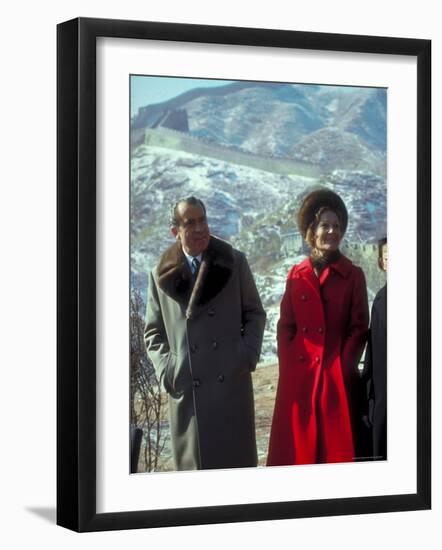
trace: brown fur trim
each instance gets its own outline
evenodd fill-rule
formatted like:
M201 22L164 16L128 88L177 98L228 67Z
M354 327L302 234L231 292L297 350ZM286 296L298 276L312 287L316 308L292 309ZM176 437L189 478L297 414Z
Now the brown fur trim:
M200 309L215 297L224 288L231 276L234 263L233 250L230 244L211 235L208 247L204 253L198 275L193 288L191 272L179 242L171 246L161 257L157 270L159 285L162 290L173 299L186 306L186 317L191 318L197 315Z
M191 272L181 248L180 242L176 242L164 253L160 259L157 269L158 282L161 289L168 295L177 301L185 303L190 295L192 280Z

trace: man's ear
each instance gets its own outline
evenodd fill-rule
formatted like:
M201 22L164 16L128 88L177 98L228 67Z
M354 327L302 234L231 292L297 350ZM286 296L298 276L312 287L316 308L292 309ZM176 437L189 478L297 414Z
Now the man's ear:
M171 226L170 229L173 236L177 239L178 239L178 230L176 226Z

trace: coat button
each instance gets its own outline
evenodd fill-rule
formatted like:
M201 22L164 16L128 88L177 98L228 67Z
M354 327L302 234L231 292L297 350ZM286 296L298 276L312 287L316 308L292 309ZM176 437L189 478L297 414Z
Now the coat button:
M224 376L222 373L217 376L217 381L221 383L224 381Z
M305 360L305 357L302 355L299 356L299 361L302 362Z
M307 299L307 296L304 294L301 295L301 300L304 301L308 300Z
M198 350L198 346L196 344L192 344L190 347L191 354L192 353L196 353Z
M318 356L316 356L315 361L317 361L315 362L319 364L321 361L320 357Z
M307 333L308 331L308 327L303 327L302 329L303 333Z
M219 344L218 343L217 341L213 341L212 343L212 347L214 350L218 349Z
M322 334L324 331L325 330L321 327L318 328L318 333Z
M214 316L215 314L215 309L212 307L210 307L207 312L209 316Z
M193 386L194 388L198 388L201 384L201 383L199 379L194 379L193 382Z

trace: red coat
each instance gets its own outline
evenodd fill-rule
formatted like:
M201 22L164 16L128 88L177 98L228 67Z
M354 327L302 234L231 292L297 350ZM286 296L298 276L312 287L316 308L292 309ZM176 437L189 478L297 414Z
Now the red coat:
M361 386L358 365L367 337L369 316L366 286L363 271L342 254L337 261L329 265L322 273L320 279L315 275L310 259L294 266L288 274L286 290L281 303L281 310L277 333L279 365L279 379L269 447L268 465L281 465L340 462L352 461L355 457L358 424L361 393Z

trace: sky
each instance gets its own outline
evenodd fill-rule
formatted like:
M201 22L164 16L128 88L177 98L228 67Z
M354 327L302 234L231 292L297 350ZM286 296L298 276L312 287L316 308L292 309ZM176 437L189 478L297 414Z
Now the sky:
M223 80L213 80L189 78L180 78L136 75L131 75L131 116L135 115L140 107L165 101L194 88L205 87L215 87L229 84L233 81Z
M137 114L139 108L152 104L161 103L177 96L189 90L196 88L210 88L222 86L233 83L231 80L190 78L180 77L158 76L131 75L130 80L131 106L131 117ZM341 93L351 92L353 88L352 86L336 86Z

